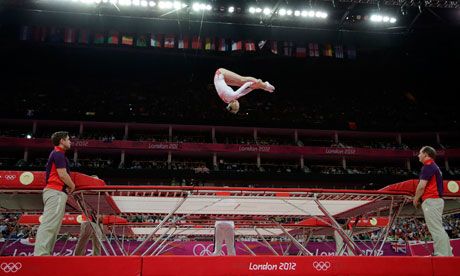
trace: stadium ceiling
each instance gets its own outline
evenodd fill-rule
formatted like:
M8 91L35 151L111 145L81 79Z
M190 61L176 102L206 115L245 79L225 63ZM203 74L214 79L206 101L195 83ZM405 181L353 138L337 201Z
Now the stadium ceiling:
M417 7L421 6L435 8L460 8L460 1L456 0L434 0L430 1L430 0L426 1L414 0L385 0L387 1L379 0L322 0L324 1L334 3L338 2L345 3L371 4L376 5L400 6L406 6Z
M456 27L460 27L460 1L456 0L291 0L255 0L239 1L217 0L173 0L169 1L155 0L25 0L21 1L7 0L0 4L18 10L26 10L30 13L41 14L48 12L50 16L69 15L87 15L117 17L148 20L153 19L166 23L176 24L180 21L194 22L217 25L236 25L306 29L325 30L381 31L395 33L406 32L416 29L424 30ZM3 9L4 14L9 10Z

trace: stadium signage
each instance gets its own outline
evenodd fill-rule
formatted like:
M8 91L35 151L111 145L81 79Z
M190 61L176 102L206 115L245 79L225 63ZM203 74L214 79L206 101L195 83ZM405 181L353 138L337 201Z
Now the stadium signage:
M241 152L270 152L271 147L269 146L254 146L250 145L252 146L239 146L238 150Z
M78 147L88 147L89 145L89 141L85 140L79 140L75 142L75 146Z
M259 264L250 262L249 264L249 268L248 269L252 271L295 271L297 264L296 262L282 262L273 264L268 262L262 263L264 264Z
M148 146L149 149L153 149L168 150L175 150L179 149L179 144L175 143L150 143Z
M356 149L352 148L341 149L337 148L326 148L326 149L325 153L328 154L348 155L355 155L356 153Z

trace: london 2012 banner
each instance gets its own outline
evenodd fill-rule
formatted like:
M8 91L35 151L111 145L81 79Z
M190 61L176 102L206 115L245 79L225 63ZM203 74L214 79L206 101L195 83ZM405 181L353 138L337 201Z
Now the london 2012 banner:
M171 241L157 251L159 255L178 255L201 256L212 255L214 248L213 242L177 241ZM359 243L363 255L396 256L401 256L408 255L404 245L395 247L393 243L385 243L381 249L379 248L373 253L373 245L369 242ZM3 256L32 256L34 245L26 239L10 241L5 246L2 253ZM245 246L240 242L236 242L236 251L237 255L251 255L246 246L257 255L273 255L272 251L262 243L252 241L244 242ZM334 256L336 251L335 242L309 242L306 248L315 255L320 256ZM53 255L72 256L76 245L76 241L58 241L54 249ZM293 245L289 246L289 242L271 242L271 246L281 255L297 255L299 250ZM133 251L140 243L140 241L125 241L121 244L128 253ZM91 243L89 243L86 251L86 255L92 255ZM121 255L115 241L111 246ZM152 243L147 243L140 251L146 250ZM224 244L223 249L223 254L226 255L226 247ZM0 242L0 248L3 248L4 242ZM154 252L156 248L155 246L150 252ZM400 249L404 247L404 250Z

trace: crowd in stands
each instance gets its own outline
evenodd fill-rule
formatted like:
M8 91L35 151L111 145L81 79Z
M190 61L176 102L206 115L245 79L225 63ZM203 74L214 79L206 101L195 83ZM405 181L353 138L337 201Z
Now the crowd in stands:
M211 136L210 134L209 137L204 135L196 136L178 136L176 135L172 137L172 142L181 143L212 143Z
M422 220L415 218L398 218L395 223L390 230L388 237L388 241L394 241L400 243L407 243L411 241L431 241L432 239L425 222ZM444 228L451 239L455 239L460 238L460 215L457 214L453 215L448 215L444 216L443 220L443 224ZM358 237L365 240L376 240L380 231L376 231L371 233L366 234L362 234Z
M395 142L383 141L354 141L348 140L344 142L333 143L329 146L331 147L344 148L367 148L380 149L401 150L407 150L412 149L409 146L404 143L399 144ZM432 145L436 144L438 147L438 143L428 143L428 145ZM418 147L414 147L412 148L418 149Z
M460 175L460 168L458 167L454 168L450 167L448 171L450 175Z
M378 149L401 150L416 150L425 145L430 145L440 149L453 148L457 146L455 143L445 144L447 143L438 143L434 140L425 142L413 140L408 140L399 144L395 141L381 140L361 140L339 139L338 143L330 139L313 139L305 137L299 137L296 142L293 136L270 136L272 137L260 136L255 138L251 135L243 136L236 134L229 134L212 140L210 130L209 134L197 135L192 134L188 135L174 135L170 137L168 135L150 134L139 134L134 131L127 137L119 133L114 133L110 131L85 131L81 134L71 133L68 135L74 140L97 140L107 142L111 142L117 140L144 141L161 142L186 143L216 143L231 144L262 145L266 146L275 145L304 146L321 147L344 148L363 148ZM7 130L0 130L0 137L19 137L24 138L29 135L33 138L47 138L51 137L52 131L33 134L29 131L25 131L15 128Z
M27 238L32 232L36 230L35 228L27 225L21 225L17 223L21 214L19 213L0 213L0 242L2 242L6 239L10 239L14 240L18 239Z
M134 159L129 161L121 162L113 158L96 157L88 158L78 158L76 162L71 158L69 158L69 164L71 168L77 169L81 168L98 169L161 170L184 171L192 171L196 173L209 173L215 171L244 173L244 172L289 173L321 174L326 175L385 175L417 177L419 173L414 167L412 170L399 166L377 165L356 166L350 165L345 168L343 166L318 164L310 162L301 168L300 164L292 161L278 161L262 160L261 164L258 166L255 160L247 160L219 159L215 166L209 161L197 159L177 160L173 158L170 163L165 159ZM43 157L26 161L21 158L0 158L0 168L9 168L16 167L21 169L34 168L44 168L48 159ZM448 170L439 164L446 177L460 175L460 168L456 166L450 166Z
M147 134L143 133L134 133L129 135L128 140L141 141L161 142L170 142L170 138L166 135Z

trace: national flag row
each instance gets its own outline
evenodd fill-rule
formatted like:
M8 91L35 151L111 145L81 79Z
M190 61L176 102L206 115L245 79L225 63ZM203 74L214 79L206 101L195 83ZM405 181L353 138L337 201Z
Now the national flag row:
M345 47L341 45L323 44L319 44L314 42L304 43L285 41L261 40L257 42L253 40L235 40L223 38L217 38L193 36L179 36L172 34L123 34L117 31L101 32L70 28L38 27L22 26L20 32L20 40L25 41L77 44L112 45L114 46L145 47L173 49L190 49L210 51L242 51L253 52L263 50L271 51L274 54L298 57L330 57L356 59L356 49L353 47Z

